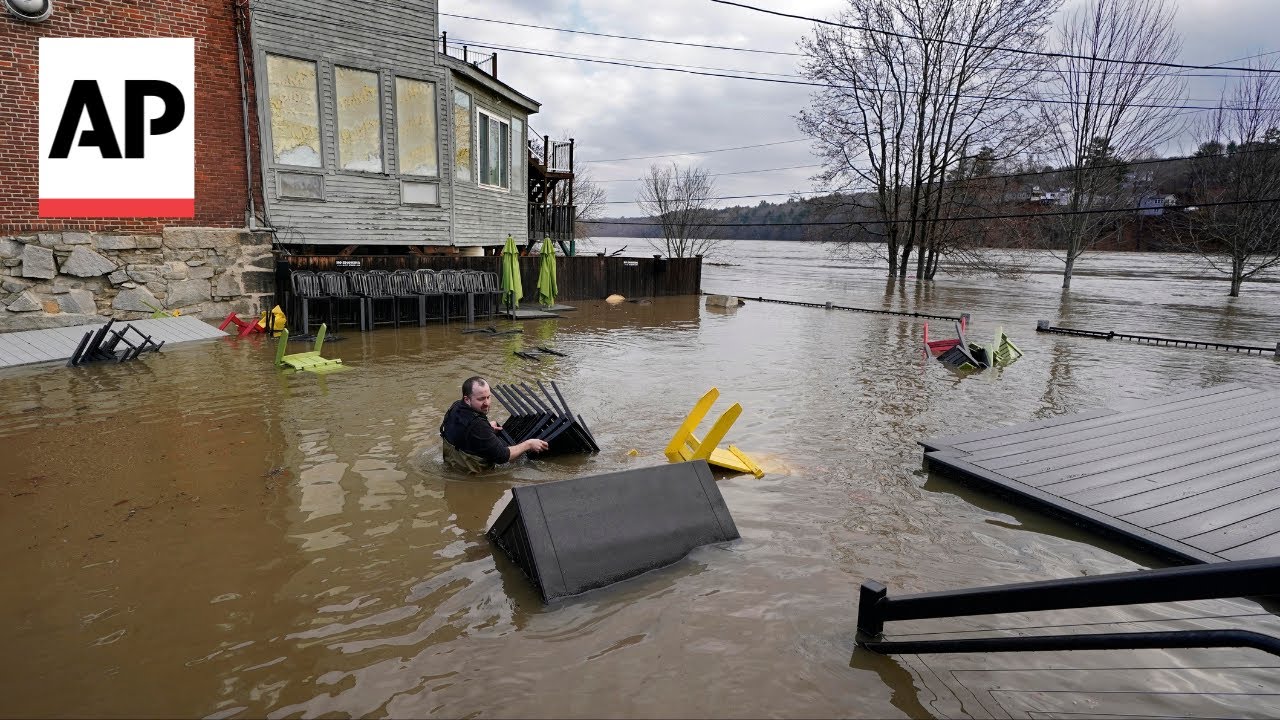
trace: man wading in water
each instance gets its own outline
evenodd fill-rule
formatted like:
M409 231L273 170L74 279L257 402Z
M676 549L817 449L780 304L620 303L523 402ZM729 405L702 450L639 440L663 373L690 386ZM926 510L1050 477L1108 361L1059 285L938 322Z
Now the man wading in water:
M444 462L472 472L481 472L494 466L516 460L527 452L540 452L547 449L549 443L540 439L532 438L508 447L497 435L500 425L488 419L487 413L493 400L488 383L480 376L473 376L464 381L462 388L463 397L449 408L440 427Z

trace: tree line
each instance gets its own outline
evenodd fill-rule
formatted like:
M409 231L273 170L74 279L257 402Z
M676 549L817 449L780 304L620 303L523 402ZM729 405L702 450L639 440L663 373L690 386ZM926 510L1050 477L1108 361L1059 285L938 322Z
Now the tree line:
M840 13L816 22L800 43L804 75L816 87L796 121L822 163L814 182L831 193L813 199L714 209L714 185L701 167L652 166L637 199L645 215L590 225L591 235L653 236L668 254L682 252L688 238L821 239L880 254L890 276L931 279L943 268L1002 270L986 247L1046 248L1063 263L1063 289L1070 290L1075 265L1086 252L1131 234L1159 233L1151 248L1198 252L1231 280L1231 295L1239 294L1241 284L1280 261L1280 62L1256 55L1223 92L1215 107L1188 107L1172 0L1090 0L1059 16L1062 0L847 0ZM1151 162L1171 139L1191 136L1199 150L1178 162Z

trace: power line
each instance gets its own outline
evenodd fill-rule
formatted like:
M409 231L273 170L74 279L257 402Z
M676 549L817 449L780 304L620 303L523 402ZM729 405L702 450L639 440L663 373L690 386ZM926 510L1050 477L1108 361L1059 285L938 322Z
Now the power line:
M1068 175L1078 172L1091 172L1115 169L1126 169L1137 166L1204 159L1213 159L1196 155L1180 156L1089 165L1078 168L1062 168L991 175L982 175L947 182L953 185L972 182L1031 177L1050 175ZM707 176L713 177L785 170L811 168L824 166L820 164L802 165L724 173ZM1249 150L1237 150L1226 156L1226 160L1244 155L1280 152L1280 147L1266 147ZM592 182L640 182L643 178L634 179L600 180ZM824 190L811 192L820 193L848 192L852 189L847 188L842 190ZM872 188L853 189L856 192L869 192ZM695 152L679 153L692 155L710 151L699 151ZM778 193L790 195L794 193Z
M1097 209L1020 214L1009 214L945 217L924 221L917 218L887 220L883 219L836 221L810 221L767 223L697 223L704 227L764 227L807 226L884 225L917 222L931 222L935 223L965 221L1055 217L1062 216L1134 212L1154 209L1143 207L1127 207L1123 208ZM1280 201L1279 197L1275 198L1161 206L1161 210L1180 210L1213 207L1276 203ZM647 221L643 222L595 220L579 220L579 222L593 224L652 226L661 226L660 222Z
M690 198L690 202L762 198L767 197L792 196L808 194L817 195L832 194L833 191L825 190L815 190L811 191L798 191L747 195L695 198ZM632 201L603 201L602 204L637 204L641 201L634 200ZM802 200L811 198L799 198Z
M510 52L536 54L543 53L555 58L587 62L599 62L645 64L649 69L660 70L685 69L706 70L728 73L744 73L757 76L771 76L775 78L806 78L804 75L683 64L566 52L512 45L495 44L482 41L461 41L472 47ZM1023 101L1068 104L1078 103L1067 94L1055 93L1035 98L1010 98ZM1188 112L1200 112L1217 107L1144 104L1126 104L1126 107L1168 109L1184 109ZM1179 98L1153 97L1148 100L1167 102L1194 102L1213 103L1219 100L1213 99L1183 97ZM903 94L911 94L911 90L889 89L867 87L864 89ZM975 69L1026 70L1031 69L994 66L975 66ZM846 86L810 82L806 84L822 87L842 88ZM1177 77L1198 77L1176 73L1155 73L1161 75ZM1227 78L1244 76L1206 75L1201 77ZM770 79L755 77L742 77L738 79ZM912 66L921 63L911 62L905 64ZM1116 103L1093 103L1104 105L1113 105ZM965 98L983 97L959 95Z
M784 56L800 56L800 53L743 48L655 39L593 32L491 19L440 12L440 16L530 28L549 30L558 32L653 43L691 47Z
M852 25L806 16L771 10L728 0L711 0L712 2L785 18L801 20L823 25L879 34L906 39L934 42L967 48L998 51L1026 55L1054 58L1084 60L1114 64L1135 65L1194 70L1225 70L1246 72L1251 74L1280 72L1276 70L1243 66L1196 65L1144 60L1129 60L1087 56L1057 52L1041 51L979 44L939 38L923 38L919 36L871 27Z
M955 183L986 180L1053 175L1070 174L1079 171L1088 172L1130 167L1135 166L1211 158L1193 155L1164 158L1156 158L1144 160L1122 161L1111 163L1084 166L1079 168L1063 168L995 175L986 175L973 177L951 182ZM1226 156L1227 159L1250 154L1280 152L1280 147L1266 147L1250 150L1237 150Z
M659 155L593 160L584 160L584 162L593 162L600 163L650 159L691 155L698 155L764 147L795 143L808 141L808 138L800 138L791 140L771 142L753 145L688 152L681 152Z
M578 34L663 44L670 44L691 47L751 53L798 57L806 57L805 53L775 51L656 39L631 36L605 34L566 28L519 23L488 18L440 13L440 15L476 21L549 30L563 33ZM1280 53L1280 50L1244 56L1206 67L1198 67L1190 69L1220 70L1227 71L1231 68L1220 67L1226 63ZM1160 76L1225 78L1238 78L1243 76L1217 73L1205 74L1191 74L1184 72L1155 73ZM994 69L1018 71L1031 69L1014 66L989 65L991 66L977 66L981 69ZM865 46L852 46L856 49L867 50Z
M822 167L822 164L809 164L772 168L759 169L710 174L706 177L718 177L749 174L797 169L805 169ZM645 178L626 178L620 179L592 180L596 183L629 182L642 182ZM697 153L688 153L691 154L699 154Z
M499 49L514 53L634 68L639 69L682 73L694 75L809 87L851 90L859 88L809 81L759 77L751 77L722 73L611 60L587 59L545 51L522 50L494 45L475 45L479 47ZM1165 105L1139 103L1088 102L1088 106L1105 107L1122 106L1127 108L1199 111L1216 111L1219 106ZM1060 99L1008 96L1001 99L1014 102L1028 102L1063 105L1080 105L1082 101L1071 99ZM909 96L916 95L912 91L893 88L864 87L860 89ZM960 99L989 101L989 96L961 94L954 94ZM1280 108L1239 108L1266 111L1280 110Z
M750 80L813 87L841 88L841 86L798 80L787 80L775 78L760 78L737 75L707 72L689 69L656 66L605 60L588 60L561 54L518 49L493 45L477 45L477 47L500 49L514 53L573 60L580 62L591 62L643 69L664 71L730 79ZM1216 106L1155 105L1147 104L1126 104L1124 106L1139 109L1164 109L1194 111L1198 112L1216 110ZM316 22L318 17L292 14L271 10L257 9L255 13L276 17ZM1077 100L1055 100L1043 98L1023 98L1007 97L1006 100L1026 102L1038 102L1052 104L1078 104ZM836 23L755 8L745 5L740 6L746 8L759 10L763 12L828 24L840 25ZM1165 63L1161 65L1191 69L1214 69L1231 70L1239 68L1210 66L1187 66ZM888 88L864 88L910 96L910 91ZM624 39L681 44L674 41L663 41L623 36L610 36ZM1091 104L1098 107L1115 106L1119 103L1100 102ZM481 20L487 19L441 13L439 14L466 19ZM988 99L982 96L956 95L961 98L983 100ZM720 49L738 49L719 46L702 46ZM738 3L728 3L723 0L711 0L715 2L724 2L731 5L738 5ZM946 43L964 45L955 41L940 41ZM1015 49L1009 51L1036 54L1029 51L1020 51ZM1075 57L1061 54L1052 55L1058 57ZM1248 109L1271 110L1271 108L1250 108ZM1242 68L1254 72L1263 72L1260 70ZM566 30L566 32L586 32ZM545 27L529 25L529 27ZM545 28L555 30L560 28ZM746 52L750 49L740 49ZM972 47L985 47L976 45Z
M666 67L699 69L733 73L743 73L757 75L765 75L786 78L801 78L805 76L789 73L780 73L708 66L682 64L659 61L638 60L631 58L624 58L563 51L557 51L565 58L585 61L596 60L609 60L623 62L634 62L643 63L654 62ZM476 40L458 39L457 42L466 46L487 49L510 51L519 51L552 52L543 48L534 48L523 46L494 44Z

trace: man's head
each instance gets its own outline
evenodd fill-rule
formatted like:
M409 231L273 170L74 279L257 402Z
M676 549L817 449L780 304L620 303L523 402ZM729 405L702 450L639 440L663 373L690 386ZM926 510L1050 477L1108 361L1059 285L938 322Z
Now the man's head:
M478 412L486 414L490 407L492 400L490 389L486 381L481 376L473 376L464 381L462 386L463 402L469 407Z

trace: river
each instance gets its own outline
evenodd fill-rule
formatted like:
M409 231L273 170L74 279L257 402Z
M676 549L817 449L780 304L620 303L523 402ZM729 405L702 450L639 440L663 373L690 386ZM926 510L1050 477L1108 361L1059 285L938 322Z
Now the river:
M854 647L857 586L870 577L901 593L1160 567L1160 559L923 472L919 440L1231 382L1272 385L1280 380L1280 363L1273 358L1036 334L1037 319L1074 327L1273 346L1280 338L1280 282L1249 283L1240 298L1226 298L1227 284L1161 255L1094 254L1083 257L1071 294L1063 296L1050 259L1034 257L1022 280L963 275L889 284L875 261L834 257L824 245L736 241L703 268L704 291L872 308L971 315L970 338L986 339L1002 326L1026 355L1008 368L963 375L920 356L920 320L750 301L735 310L710 309L696 295L618 304L584 300L560 319L523 321L523 335L461 334L462 324L358 332L346 327L324 349L350 369L330 375L276 371L271 342L259 337L177 345L132 363L69 368L54 364L0 370L0 521L4 666L0 675L0 716L267 717L765 717L1042 717L1046 714L1274 716L1275 664L1255 651L1153 651L995 656L873 656ZM512 486L661 464L663 447L695 400L712 385L722 393L713 413L739 401L745 410L727 437L766 468L765 478L727 476L717 482L743 538L727 545L701 548L674 566L544 608L526 580L483 537ZM471 373L499 383L554 379L603 448L597 456L523 461L479 479L463 479L442 466L437 426ZM890 633L1105 622L1102 628L1246 627L1279 634L1277 619L1251 602L1232 600L894 626ZM644 241L610 238L597 245L645 256ZM511 354L538 344L566 353L533 362Z

